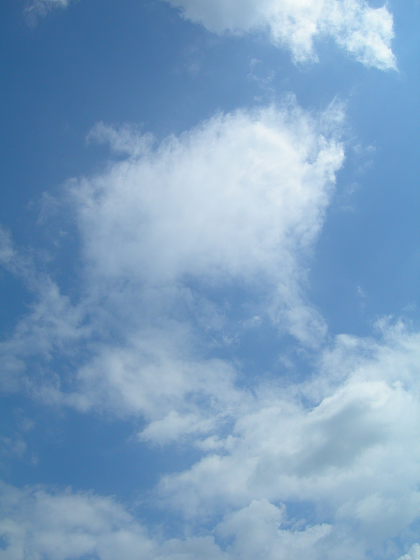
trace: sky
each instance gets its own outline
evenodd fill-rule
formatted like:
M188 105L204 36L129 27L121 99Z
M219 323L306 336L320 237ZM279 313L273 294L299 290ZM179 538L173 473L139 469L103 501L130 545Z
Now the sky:
M1 146L0 187L0 512L0 560L405 560L420 560L420 220L420 135L419 0L300 0L11 0L0 3Z

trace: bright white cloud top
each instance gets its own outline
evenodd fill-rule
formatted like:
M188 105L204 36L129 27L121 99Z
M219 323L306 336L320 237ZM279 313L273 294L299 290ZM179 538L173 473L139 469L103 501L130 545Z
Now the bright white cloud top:
M363 0L248 0L244 2L240 0L227 2L223 0L166 0L174 6L181 8L184 17L204 25L209 31L220 34L224 32L239 33L261 31L268 31L272 42L276 45L290 49L294 62L301 63L317 59L314 47L314 39L318 37L332 37L340 47L368 67L374 67L384 70L396 67L396 61L391 49L391 43L393 36L393 19L386 7L372 8Z
M420 518L420 335L415 321L376 313L365 319L364 332L334 330L327 316L334 297L323 307L312 297L310 272L330 212L343 216L359 209L333 203L358 187L345 182L366 172L359 159L353 176L345 163L364 151L349 120L351 101L325 103L325 94L306 106L292 93L275 94L274 73L269 73L271 103L250 88L244 108L226 109L220 101L202 105L200 116L174 134L147 124L108 125L119 120L94 118L82 132L86 150L100 150L106 159L71 177L66 168L60 190L37 192L37 227L53 243L18 236L19 222L0 228L0 280L25 293L25 305L16 305L12 321L0 323L1 394L10 426L0 437L0 560L420 560L419 528ZM152 5L158 16L208 39L205 29L234 44L239 34L255 48L255 34L267 33L272 44L290 50L295 67L286 52L287 67L300 75L301 92L315 85L302 71L301 63L317 60L317 40L332 39L353 58L346 68L357 68L359 83L372 74L385 82L394 74L368 70L397 68L392 50L393 17L387 7L373 7L360 0L245 1L169 0ZM214 78L221 56L218 50L215 65L197 71L180 96L189 102L202 86L200 71ZM69 4L68 0L36 0L26 11L32 17ZM79 95L73 77L87 71L79 55L90 52L82 47L71 75L72 95ZM369 300L363 282L351 277L354 296ZM89 0L74 4L80 33L83 11ZM165 72L166 83L182 72L180 63ZM88 47L95 51L99 35L88 29ZM180 10L183 18L203 25L194 27L176 15L168 3ZM79 434L94 423L89 444ZM71 136L78 126L70 119L63 128ZM148 54L153 79L162 88L160 78ZM139 454L125 462L129 444ZM152 94L150 105L158 115L160 104ZM245 68L257 65L251 49ZM45 442L57 429L59 444ZM120 79L120 69L108 79L106 86ZM100 70L97 58L91 68L99 81ZM92 474L76 476L79 463ZM116 40L107 61L117 54ZM31 447L40 431L44 440ZM145 90L153 85L143 78L139 72ZM368 121L372 106L361 113ZM89 103L85 112L97 115Z

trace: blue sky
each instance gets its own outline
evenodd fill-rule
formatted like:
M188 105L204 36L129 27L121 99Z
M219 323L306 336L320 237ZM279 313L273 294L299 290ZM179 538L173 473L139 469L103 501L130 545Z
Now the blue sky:
M1 4L0 65L2 78L0 204L1 374L0 505L0 560L235 559L419 560L419 384L419 77L418 67L420 4L415 0L402 3L353 0L262 1L182 0L37 0L28 3L18 0Z

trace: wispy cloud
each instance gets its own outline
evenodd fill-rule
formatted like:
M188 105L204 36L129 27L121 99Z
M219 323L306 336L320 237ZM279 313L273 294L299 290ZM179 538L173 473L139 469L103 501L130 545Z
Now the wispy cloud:
M340 47L368 67L376 67L382 70L396 68L396 61L391 49L391 43L393 36L393 19L386 7L372 8L363 0L312 0L304 1L282 0L249 0L245 2L238 0L227 2L223 0L165 0L176 7L181 8L184 17L204 25L209 31L221 34L225 32L239 33L268 30L272 43L289 49L295 62L300 63L317 60L313 44L314 37L333 37Z
M35 25L39 16L44 16L50 11L54 9L59 8L63 9L67 8L72 0L32 0L24 10L24 15L29 25Z

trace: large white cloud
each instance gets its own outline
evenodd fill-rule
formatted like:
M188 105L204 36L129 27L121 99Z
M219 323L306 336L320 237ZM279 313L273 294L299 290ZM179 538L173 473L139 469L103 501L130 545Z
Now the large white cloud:
M3 543L0 553L0 560L64 560L92 557L102 560L118 560L122 558L129 560L195 560L199 558L205 560L232 560L236 558L287 558L284 554L291 553L290 558L303 559L315 542L328 533L328 527L321 526L302 531L278 531L282 515L282 511L265 501L250 504L248 511L242 511L228 517L225 529L245 537L239 545L227 552L216 543L213 534L195 537L169 538L150 536L144 527L121 505L112 498L99 496L89 493L74 493L69 489L63 492L52 492L42 487L27 487L23 490L0 484L1 510L0 533ZM273 543L283 547L275 551Z
M131 144L115 145L115 132L104 127L97 129L97 136L109 136L116 148L130 150L135 156L114 166L105 174L77 183L72 189L78 203L79 225L83 235L85 258L92 264L92 272L104 278L132 278L154 285L163 285L192 276L208 283L242 279L248 282L266 280L278 284L294 272L295 254L313 242L320 228L336 170L342 165L343 149L334 135L326 138L327 124L312 119L292 102L290 107L278 110L274 107L217 116L178 138L170 137L155 150L149 150L145 141L134 136ZM323 120L336 125L339 134L342 114L335 105L323 115ZM139 146L145 150L139 155Z
M239 400L234 385L236 368L228 362L212 358L209 338L228 345L229 336L255 317L293 335L304 344L315 347L323 340L327 328L321 316L307 301L304 294L306 259L319 232L334 184L334 174L343 162L343 149L339 139L344 114L336 104L316 118L300 110L292 99L282 108L272 107L217 116L178 138L171 137L155 148L151 137L140 137L125 128L118 132L100 124L91 135L110 141L114 149L129 151L129 156L97 176L68 182L66 204L72 205L81 243L81 292L79 304L74 307L50 279L28 272L32 265L21 266L17 271L38 288L38 299L31 314L20 322L13 337L0 346L11 367L24 372L25 362L37 353L42 359L42 386L30 381L43 397L55 402L63 401L83 409L93 407L110 408L124 414L141 414L160 422L143 435L164 438L165 416L172 420L180 414L178 425L189 432L209 425L198 403L212 400L211 417ZM47 384L45 372L55 368L53 359L62 360L71 357L74 375L64 380L68 391L61 391L56 371ZM19 258L4 235L4 263L12 270ZM237 302L225 303L231 291L238 291Z
M339 336L333 348L324 353L319 372L314 379L299 386L261 386L254 401L249 403L249 411L241 410L232 431L223 437L212 437L198 444L208 454L186 472L165 476L160 484L161 499L183 512L187 519L216 519L224 512L232 511L217 524L217 534L234 537L240 558L301 558L296 552L288 556L287 549L291 536L279 530L279 524L288 522L288 507L309 512L310 520L295 518L294 522L312 532L299 536L306 542L310 533L314 540L311 558L366 558L370 549L376 558L396 558L399 551L391 540L407 533L407 529L420 516L420 450L418 445L420 419L418 367L420 362L420 338L418 334L410 334L399 324L386 328L383 342Z
M418 366L420 362L420 337L399 324L383 325L382 341L342 336L321 356L316 376L300 385L259 384L252 399L244 396L241 410L231 411L234 427L219 438L215 427L213 436L194 439L207 456L185 472L164 477L158 489L157 504L166 511L183 512L183 532L174 536L140 524L133 514L112 498L72 492L53 492L41 487L28 487L22 490L4 485L0 487L0 535L3 541L0 560L38 559L59 560L92 556L101 560L116 560L120 558L164 559L285 560L327 559L334 560L417 560L419 551L414 528L420 516L420 451L418 446L420 417Z
M317 118L302 111L291 101L288 105L219 115L177 138L171 137L159 145L128 128L118 131L99 124L91 135L128 155L93 177L70 181L64 198L80 234L80 290L78 304L72 303L46 275L37 273L33 261L20 257L7 234L0 230L0 259L10 272L21 275L37 298L30 313L18 323L13 337L1 343L6 391L23 385L45 401L73 406L80 410L101 409L124 415L143 415L147 423L139 438L159 444L178 440L202 452L202 459L182 473L167 473L155 493L156 502L184 520L185 534L195 538L155 539L114 499L68 492L51 493L41 488L2 488L5 520L1 526L6 544L0 559L43 558L55 560L92 555L104 560L119 558L305 559L356 560L413 556L417 548L401 550L395 540L404 533L407 546L415 542L409 528L419 515L419 388L418 384L419 336L382 320L383 337L380 341L341 335L329 344L323 319L305 298L307 258L321 228L334 185L334 175L344 159L339 137L343 117L341 109L334 105ZM301 383L252 379L237 384L242 364L216 357L215 349L240 337L244 329L262 327L294 335L299 349L310 348L320 356L312 378Z
M165 0L176 7L181 8L184 17L204 25L208 30L219 34L228 31L235 33L268 30L273 43L290 49L295 62L302 62L316 59L313 42L315 38L331 36L345 50L366 66L384 69L396 68L396 61L391 49L391 43L393 36L393 19L386 7L372 8L363 0L235 0L227 2L223 0Z

